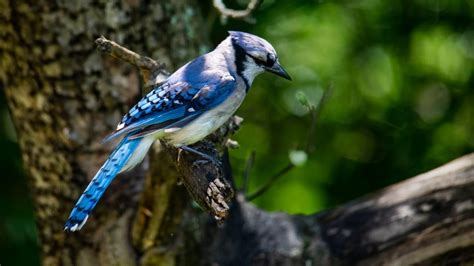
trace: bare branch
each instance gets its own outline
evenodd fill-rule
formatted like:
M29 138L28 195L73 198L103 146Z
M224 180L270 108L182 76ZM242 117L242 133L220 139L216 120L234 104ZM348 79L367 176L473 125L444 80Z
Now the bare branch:
M316 123L320 113L324 104L327 100L332 91L332 85L330 85L328 89L324 91L324 92L316 107L312 106L309 106L310 111L311 115L311 120L310 129L307 138L304 151L309 155L312 151L312 140L314 136L314 132ZM260 196L264 194L267 190L271 188L276 181L285 174L291 170L296 166L290 161L286 166L279 171L273 176L268 179L267 182L258 189L253 193L247 196L247 200L251 201Z
M250 0L245 10L237 10L231 9L226 7L222 0L213 0L213 4L215 8L219 11L223 19L225 19L229 17L234 19L238 19L245 20L249 22L253 22L253 19L251 18L250 17L254 11L258 8L263 1L264 0Z
M250 155L246 163L246 164L242 179L243 179L243 185L241 191L245 194L247 193L249 176L250 176L250 171L253 166L255 160L256 152L257 151L253 150Z
M305 147L305 152L309 154L312 153L313 149L313 145L312 145L315 132L315 128L317 121L318 118L321 112L322 108L328 99L331 94L332 94L333 86L334 85L330 84L327 90L324 91L322 96L316 107L312 106L310 106L311 119L310 127L310 131L309 129Z
M95 42L99 51L126 62L135 66L140 70L143 80L146 86L151 85L157 83L157 77L162 76L166 77L170 74L165 69L164 65L153 59L139 54L128 49L112 41L107 39L103 36L95 40Z
M273 176L268 179L267 182L253 193L247 197L247 201L251 201L265 193L268 189L270 189L277 180L285 174L291 170L296 166L291 162Z

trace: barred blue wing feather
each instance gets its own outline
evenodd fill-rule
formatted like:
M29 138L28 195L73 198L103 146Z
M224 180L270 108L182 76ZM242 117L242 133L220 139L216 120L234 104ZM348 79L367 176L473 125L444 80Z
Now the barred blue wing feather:
M104 141L105 142L130 132L142 129L152 125L161 124L165 127L167 121L174 121L186 115L186 101L184 99L188 98L191 99L198 90L196 89L194 93L189 84L185 82L177 82L173 83L168 81L152 90L135 105L129 111L122 119L121 123L118 125L117 130L105 138Z
M217 72L212 75L208 74L209 78L206 82L196 83L193 85L187 82L167 82L153 90L140 100L123 118L116 131L104 139L105 142L128 133L134 132L134 137L138 136L142 136L154 131L171 127L182 126L191 121L207 110L223 102L235 87L235 79L231 76L222 74Z
M175 83L168 81L154 89L144 97L123 117L122 122L123 126L126 127L150 115L155 115L186 106L195 94L199 91L199 87L195 85L193 86L187 82L180 81Z
M162 112L147 116L137 120L130 124L119 129L108 136L103 141L106 142L123 135L129 133L138 133L142 130L150 126L155 125L161 125L163 129L168 123L166 122L172 122L177 120L185 116L186 112L186 105L175 109Z

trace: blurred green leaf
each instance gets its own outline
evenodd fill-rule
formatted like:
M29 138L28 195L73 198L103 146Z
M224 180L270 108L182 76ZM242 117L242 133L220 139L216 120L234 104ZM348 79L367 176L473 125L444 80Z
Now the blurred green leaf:
M307 162L308 156L306 152L302 150L291 150L289 153L289 158L292 164L296 166L302 166Z

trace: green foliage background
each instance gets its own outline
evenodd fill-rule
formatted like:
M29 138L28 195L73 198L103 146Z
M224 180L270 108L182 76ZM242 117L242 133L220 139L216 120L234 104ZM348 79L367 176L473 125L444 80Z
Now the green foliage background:
M268 74L256 79L248 97L237 114L245 118L244 125L236 137L242 148L232 152L233 166L237 177L243 171L246 159L253 149L257 154L257 162L250 175L251 191L286 164L290 150L297 149L304 144L311 119L294 95L302 91L316 104L324 91L332 83L332 94L322 110L314 139L314 151L304 165L289 173L255 203L265 209L307 214L342 203L380 188L431 169L473 150L474 144L474 80L472 76L474 59L474 1L386 1L366 0L324 2L302 1L266 1L256 16L258 23L251 25L229 21L228 25L215 27L216 42L224 37L224 29L239 29L260 35L274 44L281 61L293 78L291 83Z
M313 141L314 149L305 164L296 168L282 178L266 193L254 202L259 206L269 210L309 214L328 208L436 167L473 150L474 146L474 79L472 74L474 65L474 1L429 1L425 0L401 1L380 1L376 0L323 2L317 1L275 1L266 0L255 16L258 23L252 24L228 20L223 26L213 10L208 12L214 44L225 38L227 29L247 31L262 36L274 44L281 61L293 78L291 83L266 73L256 80L247 99L237 114L245 118L244 125L235 137L241 148L230 152L235 175L239 185L246 160L252 151L256 151L256 162L250 173L249 192L253 191L288 163L289 151L301 149L309 129L310 119L306 109L296 100L295 94L303 91L313 103L318 102L324 90L332 84L332 93L321 114ZM35 229L19 152L3 95L0 95L0 170L2 181L0 192L0 261L8 255L15 258L15 265L30 265L38 261L35 250Z

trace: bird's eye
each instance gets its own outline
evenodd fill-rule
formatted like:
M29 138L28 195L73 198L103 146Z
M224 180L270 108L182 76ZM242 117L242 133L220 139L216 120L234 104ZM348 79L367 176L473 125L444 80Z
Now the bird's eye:
M257 63L255 64L262 65L266 65L266 60L263 58L259 56L250 55L249 53L249 56Z
M275 64L276 59L275 55L271 54L270 52L268 55L267 53L267 62L266 62L268 66L273 66L274 62Z
M274 55L272 54L267 54L266 59L265 57L248 54L256 63L256 64L265 66L270 67L275 63L276 59Z

